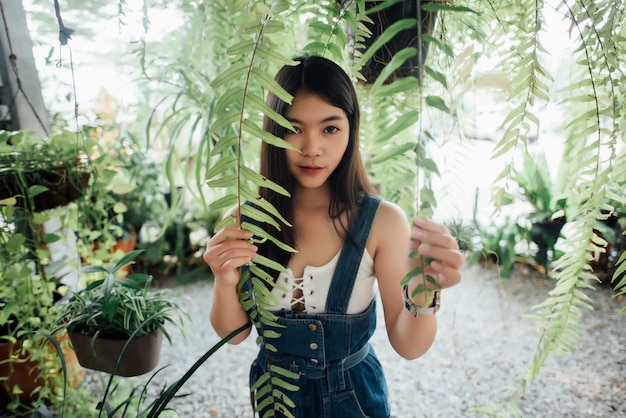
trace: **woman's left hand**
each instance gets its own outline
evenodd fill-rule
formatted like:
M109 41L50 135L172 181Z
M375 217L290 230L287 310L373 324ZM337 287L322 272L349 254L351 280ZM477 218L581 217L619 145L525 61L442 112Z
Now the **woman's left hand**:
M433 260L424 267L424 273L436 279L442 289L451 287L457 285L461 280L461 270L464 264L464 257L460 251L456 240L445 226L423 217L418 216L414 218L411 230L411 239L409 247L410 252L417 250L422 257L431 259ZM409 258L409 269L413 269L421 264L421 257Z

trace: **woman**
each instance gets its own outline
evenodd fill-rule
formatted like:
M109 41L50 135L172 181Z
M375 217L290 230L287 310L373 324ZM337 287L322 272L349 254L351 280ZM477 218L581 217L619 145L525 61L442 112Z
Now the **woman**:
M395 351L405 359L415 359L425 353L433 343L437 326L438 298L426 307L424 293L411 297L417 281L404 288L399 285L407 273L418 265L420 259L408 258L409 251L416 250L433 261L424 267L424 272L437 280L440 290L460 283L463 259L455 240L444 226L417 216L410 225L401 208L375 196L366 174L359 152L360 113L355 89L347 74L336 64L324 58L312 56L298 58L299 65L282 67L275 80L295 98L289 105L270 93L268 98L270 106L288 119L296 131L286 130L268 118L264 122L264 129L285 140L300 152L262 144L261 173L290 191L290 199L263 188L260 194L275 206L294 227L282 229L277 237L298 251L290 254L269 243L256 246L249 242L252 234L235 226L221 230L210 239L204 257L215 277L211 321L216 332L223 337L249 321L248 314L240 304L236 287L243 266L260 253L284 265L288 272L279 274L272 292L278 301L272 309L281 319L280 338L272 341L277 353L261 345L259 355L251 369L251 385L272 363L300 375L293 383L300 388L289 395L295 404L290 413L297 417L390 417L386 383L382 369L368 341L376 326L375 299L380 292L388 337ZM230 341L237 344L249 336L249 330Z

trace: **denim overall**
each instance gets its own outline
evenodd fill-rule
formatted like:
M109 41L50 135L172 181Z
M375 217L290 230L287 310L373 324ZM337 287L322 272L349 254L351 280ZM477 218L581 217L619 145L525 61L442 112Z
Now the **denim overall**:
M372 347L368 342L376 327L375 299L361 314L346 314L356 276L374 218L380 202L379 197L367 196L359 202L358 218L345 241L331 282L326 304L326 314L308 314L301 312L280 311L276 313L279 317L278 323L287 327L276 329L282 336L271 340L278 352L268 351L262 343L259 354L250 371L250 381L251 385L265 372L270 364L279 366L298 374L300 379L284 379L300 388L294 392L284 391L297 406L290 412L297 418L314 418L389 417L388 391L382 368Z

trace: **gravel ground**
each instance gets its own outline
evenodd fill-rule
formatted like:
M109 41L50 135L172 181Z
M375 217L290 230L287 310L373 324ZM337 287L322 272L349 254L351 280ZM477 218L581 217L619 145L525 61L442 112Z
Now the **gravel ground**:
M421 417L471 417L483 415L472 411L473 407L505 402L509 393L505 386L517 386L520 377L525 373L538 341L540 322L529 318L530 307L544 299L554 282L523 274L508 280L499 279L495 271L473 267L466 269L463 282L458 286L443 292L442 308L439 314L439 331L433 347L419 360L405 361L394 352L387 341L380 309L380 322L372 342L384 367L391 393L392 415L398 418ZM590 293L595 311L585 311L582 320L583 336L571 354L559 357L552 355L548 358L537 379L525 389L520 402L522 414L527 417L626 417L626 317L617 316L620 306L626 305L626 298L612 298L609 289L602 288ZM256 353L254 338L249 338L239 346L224 346L196 372L182 389L190 395L170 403L182 417L251 417L247 384L249 366ZM174 332L175 340L172 346L164 342L160 366L170 365L160 375L157 386L175 380L199 357L219 340L208 322L212 289L212 282L204 281L176 288L188 298L186 302L196 324L187 327L188 341L184 340Z

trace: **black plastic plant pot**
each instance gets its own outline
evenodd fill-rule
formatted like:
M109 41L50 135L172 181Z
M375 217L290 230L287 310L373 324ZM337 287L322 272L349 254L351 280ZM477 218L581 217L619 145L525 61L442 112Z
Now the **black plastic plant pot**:
M159 361L163 335L159 329L147 335L135 338L129 342L126 350L122 353L124 347L128 340L124 339L93 338L92 336L75 332L69 333L72 344L81 365L86 368L125 377L138 376L151 371L156 367ZM119 357L120 359L117 369L114 368Z

